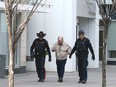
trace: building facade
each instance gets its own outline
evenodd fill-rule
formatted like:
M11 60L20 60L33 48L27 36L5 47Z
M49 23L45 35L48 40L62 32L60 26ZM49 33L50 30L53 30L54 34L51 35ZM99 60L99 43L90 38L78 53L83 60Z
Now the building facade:
M4 4L4 0L0 0L0 55L5 55L6 65L5 63L6 67L6 73L8 73L9 63L9 58L8 43L8 37L7 26L5 14L4 7L5 7ZM18 42L17 48L15 54L15 60L14 58L15 63L15 67L14 72L17 73L22 73L26 72L26 61L27 63L26 58L26 54L27 48L26 50L27 44L26 46L27 42L27 29L25 29L20 38ZM25 19L26 17L26 15L24 11L27 11L27 9L26 9L27 7L29 11L31 6L31 5L31 3L29 7L29 5L26 7L25 5L25 8L18 8L18 11L19 9L21 14L20 17L17 17L17 23L18 25L18 21L21 20ZM43 13L43 12L45 13L49 11L49 9L50 5L48 4L44 7L41 6L44 4L42 4L40 5L41 9L38 10L38 8L36 12L39 13ZM31 1L33 0L29 0ZM33 1L32 3L34 3Z
M26 39L25 41L26 35L26 30L25 30L20 39L18 43L17 48L15 55L15 60L14 58L15 62L15 73L27 72L26 71L26 60L25 55L26 57L25 53L26 55ZM6 57L5 61L6 59L6 69L8 70L9 63L8 50L8 35L7 37L8 33L7 35L8 31L7 33L7 27L6 23L5 14L3 10L1 10L0 13L0 55L5 55Z
M27 29L28 34L27 39L28 44L27 47L27 55L31 55L29 53L30 47L34 39L37 38L36 33L42 30L43 31L47 34L45 38L48 40L50 47L57 41L57 37L59 36L63 36L65 41L71 46L73 46L75 41L76 33L75 35L76 29L76 2L74 2L75 0L74 1L70 0L66 1L68 0L53 0L52 5L53 3L53 7L51 9L50 13L46 13L36 14L35 15L29 23L28 26L28 31ZM52 61L53 62L49 63L46 58L46 70L51 71L56 71L56 66L55 59L56 61L55 55L56 54L52 53ZM66 67L66 71L75 71L76 63L75 61L77 60L75 58L71 58L73 59L67 61ZM28 62L27 63L27 70L35 70L34 66L34 62L32 61ZM34 26L31 26L32 25ZM30 64L31 63L33 64Z
M51 9L50 13L45 13L37 14L32 18L27 27L27 56L29 56L31 54L29 53L30 47L34 39L37 38L36 33L42 30L43 31L47 34L45 38L48 40L50 47L57 41L57 37L59 36L63 36L64 37L64 41L66 42L72 47L74 46L76 38L76 31L80 30L78 29L83 29L85 32L85 36L89 38L93 46L93 48L95 52L95 57L96 57L95 61L92 61L91 59L91 55L89 52L89 58L88 56L89 64L88 68L98 68L99 66L99 14L96 9L98 9L96 4L94 3L96 2L86 2L91 0L53 0L52 5L53 3L53 7ZM77 60L74 54L72 58L73 59L68 59L66 66L66 71L70 72L71 71L76 71L77 62L76 62ZM52 61L53 62L49 63L46 58L46 70L49 71L56 71L56 65L55 61L56 59L54 53L52 53ZM30 71L35 71L35 68L34 61L27 61L27 70Z
M47 39L50 46L50 49L57 40L58 35L59 36L63 36L64 37L64 41L66 42L72 47L74 46L76 39L78 36L76 32L81 29L85 31L85 36L90 39L91 42L95 53L95 61L93 61L91 60L91 56L90 52L88 58L89 64L88 68L98 68L99 66L99 62L100 58L99 53L101 50L99 44L100 39L102 38L98 37L103 34L100 31L102 31L101 27L99 31L99 10L94 0L52 0L52 3L50 3L49 8L50 8L50 12L44 11L43 12L35 13L34 15L28 24L19 41L16 53L15 65L15 69L17 73L22 72L31 71L35 71L35 64L34 60L28 60L28 57L30 57L30 47L34 39L37 38L36 33L40 32L38 31L43 31L47 34L45 37L45 39ZM0 11L0 50L0 55L6 55L6 69L8 69L8 60L9 62L8 55L8 47L7 30L5 16L4 11L2 8ZM107 49L108 49L107 53L108 59L107 57L107 61L110 61L110 63L116 61L115 58L116 57L115 52L115 38L113 38L115 34L115 21L112 23L110 27L108 36L109 40ZM76 71L77 65L77 60L74 54L73 53L72 59L68 59L66 65L66 71L69 72ZM46 57L46 70L49 71L56 71L56 60L55 55L56 54L52 53L52 62L49 63L47 60L48 57Z

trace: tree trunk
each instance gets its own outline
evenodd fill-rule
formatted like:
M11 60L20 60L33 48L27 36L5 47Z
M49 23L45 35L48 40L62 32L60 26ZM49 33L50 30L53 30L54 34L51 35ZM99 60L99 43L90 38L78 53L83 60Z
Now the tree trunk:
M8 87L14 87L14 54L13 45L13 41L12 28L12 8L10 5L8 9L7 7L6 18L7 18L8 32L8 39L9 53L9 75L8 79L9 83L8 81Z
M20 28L16 29L18 31L15 31L15 28L13 31L13 22L16 22L12 19L17 15L17 7L19 3L21 0L4 0L5 4L5 10L7 23L8 29L8 39L9 43L8 41L9 51L9 73L8 82L9 80L8 85L8 87L14 87L14 55L18 40L20 37L27 24L31 18L33 14L34 14L36 10L41 4L41 2L44 0L36 0L35 4L29 13L29 15L25 18L22 20L24 21L17 26ZM28 3L20 3L20 4L24 5ZM36 2L40 1L39 2L39 3Z
M9 75L8 80L9 78L9 85L8 83L9 87L14 87L14 58L13 45L12 40L11 29L8 28L8 33L9 39L8 37L9 41ZM9 25L9 27L10 27L10 26Z
M102 87L106 87L106 43L104 41L103 46L103 53L102 66ZM103 34L103 36L104 36L104 35Z
M106 54L106 50L107 36L108 25L107 23L104 27L103 38L103 53L102 66L102 87L106 87L106 67L107 69L106 64L107 60L105 59L107 58Z

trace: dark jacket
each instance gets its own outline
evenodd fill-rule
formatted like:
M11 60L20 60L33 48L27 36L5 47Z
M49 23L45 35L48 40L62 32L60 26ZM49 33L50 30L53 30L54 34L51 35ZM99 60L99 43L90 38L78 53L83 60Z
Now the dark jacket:
M49 57L50 58L51 58L51 54L49 46L47 40L44 39L40 40L39 39L39 38L38 38L34 40L30 50L31 55L33 55L33 51L35 51L35 55L46 55L46 51L48 53Z
M76 50L78 56L79 55L88 55L88 51L89 53L88 49L88 47L91 53L93 58L94 57L95 58L93 49L89 39L84 37L84 39L82 40L79 38L77 39L73 48L71 52L70 57ZM80 48L79 44L80 46L80 42L81 43L85 44L83 46L83 48Z

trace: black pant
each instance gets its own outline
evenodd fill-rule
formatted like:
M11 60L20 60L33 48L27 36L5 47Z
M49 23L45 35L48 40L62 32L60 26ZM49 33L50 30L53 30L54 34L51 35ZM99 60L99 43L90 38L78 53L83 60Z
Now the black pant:
M80 81L84 81L82 80L87 81L87 68L88 64L87 55L82 55L78 56L78 69L80 80Z
M38 55L37 57L36 55L35 61L36 69L39 79L44 79L45 77L45 68L44 70L45 62L45 55Z
M64 74L65 70L65 66L67 59L63 59L65 60L56 60L57 67L57 71L58 77L63 79Z

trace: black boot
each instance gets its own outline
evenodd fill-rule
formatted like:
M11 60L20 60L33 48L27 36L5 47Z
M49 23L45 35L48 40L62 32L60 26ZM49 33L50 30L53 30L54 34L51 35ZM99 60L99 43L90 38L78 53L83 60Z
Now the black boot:
M63 82L63 79L61 78L59 78L58 82Z

